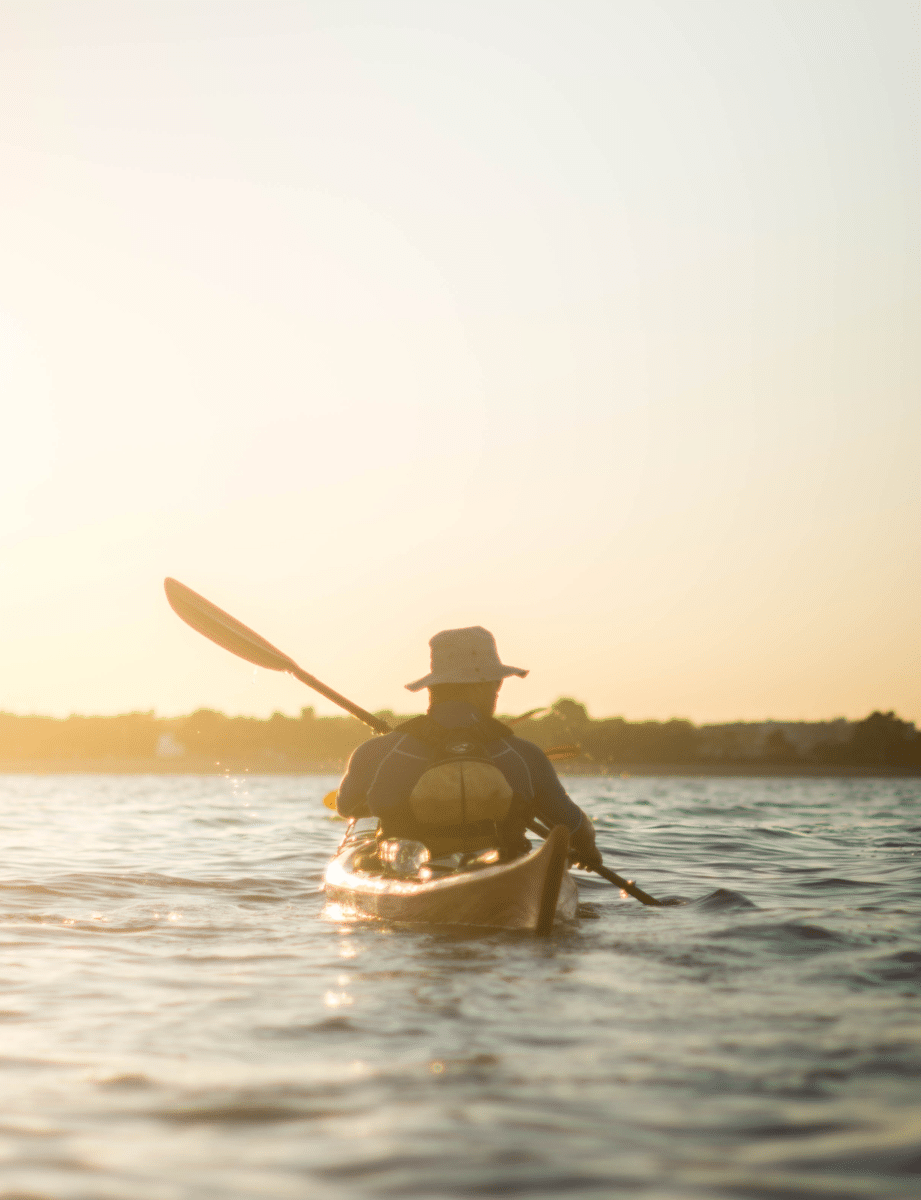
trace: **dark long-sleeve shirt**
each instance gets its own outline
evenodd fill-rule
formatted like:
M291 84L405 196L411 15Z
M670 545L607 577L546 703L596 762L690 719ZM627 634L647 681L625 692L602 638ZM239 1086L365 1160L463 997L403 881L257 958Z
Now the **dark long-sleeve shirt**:
M365 742L354 751L338 792L337 809L342 816L386 815L387 810L405 801L422 774L433 761L434 751L420 740L397 730L391 734ZM517 796L525 802L531 813L549 826L566 825L574 834L585 819L581 809L569 798L547 756L533 743L509 734L488 746L489 759L503 774ZM429 714L446 729L461 728L474 724L480 719L479 713L469 705L461 702L451 702L434 706Z

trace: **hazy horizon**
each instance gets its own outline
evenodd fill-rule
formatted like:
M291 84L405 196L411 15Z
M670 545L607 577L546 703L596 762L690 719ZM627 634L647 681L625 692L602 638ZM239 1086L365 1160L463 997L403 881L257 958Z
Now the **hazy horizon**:
M76 712L58 714L34 712L22 714L0 709L0 716L31 718L43 720L62 721L74 718L85 720L116 720L123 717L151 716L158 721L173 721L187 718L199 711L208 711L228 720L244 718L267 721L277 712L294 720L307 708L312 708L317 719L336 717L346 720L359 720L345 711L323 700L322 709L318 703L305 704L289 711L278 709L266 714L255 714L251 712L229 712L204 706L200 709L176 713L165 713L152 708L110 713ZM690 721L695 726L733 724L833 724L843 720L852 725L872 714L867 713L857 718L847 718L837 714L814 718L793 718L777 717L728 719L724 721L697 722L678 714L661 717L638 718L624 717L622 713L593 712L584 705L590 721L623 720L631 724L648 722ZM369 711L376 716L385 715L397 720L409 719L416 713L424 710L425 703L411 701L401 709L383 708ZM501 699L495 715L499 719L519 719L523 714L517 707L503 706ZM573 701L577 704L582 704L578 697L559 696L537 709L538 715L548 712L560 701ZM904 719L897 711L894 716ZM317 701L322 699L314 693ZM908 718L909 724L916 724Z
M428 638L439 629L480 623L494 631L503 660L532 672L505 685L499 707L513 713L575 695L596 715L714 721L859 719L878 709L921 724L918 339L917 5L700 0L635 4L392 0L185 0L8 0L1 6L0 387L5 411L0 503L0 710L54 715L212 709L241 714L337 710L291 679L251 668L184 627L165 603L161 580L171 574L247 623L322 680L370 710L422 711L403 685L428 670Z

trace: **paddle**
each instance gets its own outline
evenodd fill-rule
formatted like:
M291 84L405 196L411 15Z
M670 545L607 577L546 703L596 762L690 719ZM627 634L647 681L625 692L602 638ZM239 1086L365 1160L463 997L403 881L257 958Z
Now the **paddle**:
M660 900L647 893L633 882L626 879L603 865L600 864L585 868L615 885L644 904L654 906L669 906L681 904L681 900L675 898ZM550 830L535 818L527 822L527 827L533 832L545 839L549 834Z
M683 904L682 899L676 898L658 899L651 896L633 882L627 880L603 865L590 867L589 869L646 905L659 906L671 906Z
M177 580L168 577L163 581L168 602L179 617L199 633L241 658L264 668L289 673L379 733L384 734L393 732L386 722L361 708L302 669L290 658L244 624ZM646 905L667 905L681 901L660 901L604 866L595 866L592 870ZM550 831L535 821L528 826L545 839ZM327 803L335 793L330 793L323 799L327 807L334 807ZM520 720L541 710L537 708Z
M525 713L513 718L504 718L505 723L511 725L526 721L538 713L547 711L546 705L545 707L539 707L529 710Z
M230 652L258 666L290 674L340 707L379 733L384 734L391 732L390 726L384 721L363 709L300 668L293 660L252 630L191 589L174 579L166 577L164 584L167 599L177 615L194 629Z

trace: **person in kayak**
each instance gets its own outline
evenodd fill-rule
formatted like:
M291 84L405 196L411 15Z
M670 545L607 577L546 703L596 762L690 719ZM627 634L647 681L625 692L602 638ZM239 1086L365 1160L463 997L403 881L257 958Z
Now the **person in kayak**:
M405 686L412 692L427 688L431 697L427 714L408 721L392 733L361 744L352 755L337 795L337 811L344 817L378 816L382 838L408 838L424 843L433 857L498 847L504 859L515 858L530 849L525 833L528 821L535 817L551 828L560 824L569 828L572 861L590 868L601 863L591 819L567 796L548 757L534 744L515 736L511 729L494 718L499 690L505 677L525 677L529 671L501 663L493 635L481 626L441 631L431 638L431 673Z

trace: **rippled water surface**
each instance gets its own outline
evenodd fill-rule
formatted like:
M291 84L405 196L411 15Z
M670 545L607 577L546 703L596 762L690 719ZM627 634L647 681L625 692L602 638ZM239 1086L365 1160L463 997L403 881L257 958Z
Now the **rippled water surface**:
M0 1197L35 1200L187 1200L292 1197L602 1197L909 1198L921 1194L921 780L571 779L570 791L595 819L607 862L656 894L688 897L684 908L647 909L579 871L582 919L549 939L348 924L323 916L321 872L343 829L319 804L331 778L43 777L0 777L2 964L0 971Z

